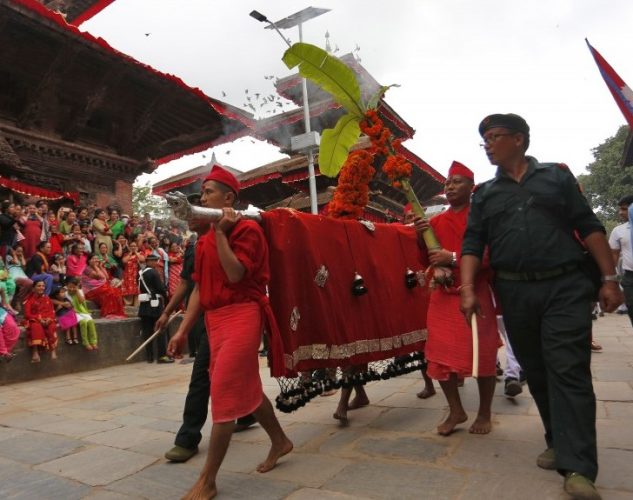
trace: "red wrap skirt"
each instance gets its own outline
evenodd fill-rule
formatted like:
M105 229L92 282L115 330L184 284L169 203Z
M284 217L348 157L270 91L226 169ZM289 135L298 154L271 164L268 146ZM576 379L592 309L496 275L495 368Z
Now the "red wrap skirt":
M259 358L258 353L262 332L262 313L260 305L254 302L228 305L205 313L205 321L211 353L211 360L209 369L212 419L214 423L229 422L254 412L260 405L263 399L263 390L259 370Z
M472 332L460 310L460 296L437 289L432 292L427 318L428 336L424 352L428 363L427 372L432 379L443 381L449 379L452 372L461 378L472 376L472 357L473 353ZM501 344L491 292L486 281L478 279L476 291L483 317L477 316L479 338L479 377L495 376L497 351Z

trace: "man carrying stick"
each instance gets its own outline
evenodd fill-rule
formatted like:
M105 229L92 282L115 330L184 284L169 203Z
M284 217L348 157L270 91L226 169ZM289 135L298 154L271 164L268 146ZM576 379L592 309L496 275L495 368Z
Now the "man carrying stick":
M556 469L565 476L564 488L575 499L600 499L593 483L597 475L596 406L591 377L591 304L595 291L592 281L583 270L587 261L577 235L581 238L598 265L603 278L599 296L602 309L611 313L623 300L604 229L582 194L572 173L564 164L544 164L525 154L529 144L529 127L523 118L514 114L493 114L483 119L479 127L484 149L491 163L498 166L496 177L479 186L474 194L462 248L461 271L461 308L469 323L473 314L480 313L480 301L473 289L485 248L489 248L490 264L495 271L495 288L503 310L503 316L512 348L527 377L528 386L538 408L545 430L547 450L537 457L537 466L546 469Z
M460 299L458 290L464 286L460 283L458 262L470 204L470 197L474 184L474 173L460 162L452 162L445 185L445 195L450 205L449 209L430 220L430 224L443 248L428 255L435 276L450 274L453 282L451 286L437 285L431 295L427 319L428 338L425 347L425 356L427 360L427 374L433 379L438 380L449 405L449 416L436 428L439 434L446 436L452 433L456 426L466 421L468 417L462 405L458 390L459 380L473 375L473 351L472 334L459 311ZM478 318L479 348L477 381L479 389L480 401L478 415L468 431L477 434L488 434L491 429L491 405L495 387L496 355L499 343L496 321L489 283L488 273L480 274L474 285L469 285L477 295L485 313ZM416 217L414 226L420 234L430 226L428 221Z
M272 445L267 458L256 468L260 472L267 472L275 466L279 458L291 451L293 446L281 428L270 402L263 392L259 371L258 351L264 320L267 301L266 288L269 279L268 250L263 231L256 222L242 219L233 209L239 190L239 182L231 173L216 165L203 183L201 201L203 207L223 209L223 216L201 239L196 256L194 279L196 284L190 298L184 319L168 348L171 355L176 355L186 341L188 332L203 309L211 351L210 375L213 424L207 460L197 482L185 497L190 500L211 498L217 495L216 476L228 448L237 418L252 412L270 437Z

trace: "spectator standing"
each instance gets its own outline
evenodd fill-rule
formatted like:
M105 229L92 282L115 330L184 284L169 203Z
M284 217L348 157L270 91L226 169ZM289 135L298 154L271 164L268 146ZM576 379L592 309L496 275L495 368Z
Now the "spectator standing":
M122 286L121 288L124 299L132 306L136 305L137 297L139 293L138 282L138 278L140 266L145 263L145 256L138 250L137 243L132 240L128 245L128 250L123 256L123 273Z
M628 213L629 206L633 203L633 195L629 195L622 198L618 201L618 216L623 223L617 226L613 229L609 238L609 245L611 249L616 267L620 259L622 260L622 274L620 284L624 292L625 303L630 320L633 326L633 249L631 243L631 224L629 220Z
M101 209L96 209L94 218L92 223L92 227L94 234L94 240L95 250L98 251L100 243L105 243L107 248L107 253L112 254L112 232L107 222L107 218L105 210Z
M160 274L157 270L158 256L154 254L151 254L146 257L146 263L147 267L139 273L139 306L138 315L141 319L141 328L143 340L147 340L154 332L155 325L163 310L166 302L167 292L165 285L160 278ZM150 364L154 359L154 343L156 346L156 358L158 363L172 363L174 360L166 355L167 343L167 331L162 331L153 342L149 343L146 347L146 359Z
M36 253L38 244L42 241L41 239L43 227L43 219L39 216L35 204L29 204L27 207L27 213L24 222L24 227L23 231L24 239L21 243L24 249L24 254L27 260L31 258Z
M169 270L169 281L168 279L169 297L173 296L180 282L180 277L183 265L183 252L180 246L175 242L170 245L168 254Z

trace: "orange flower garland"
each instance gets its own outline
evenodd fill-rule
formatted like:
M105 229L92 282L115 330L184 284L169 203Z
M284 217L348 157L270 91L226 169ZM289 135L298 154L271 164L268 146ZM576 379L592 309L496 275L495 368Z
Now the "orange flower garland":
M402 155L396 152L396 149L400 144L402 140L394 138L390 130L387 128L379 117L375 109L370 109L365 113L365 117L360 123L361 131L369 137L372 145L372 149L375 153L388 156L382 168L382 170L391 182L394 187L401 187L400 180L404 178L410 178L412 171L412 166Z
M368 184L375 174L375 169L372 167L373 155L369 152L365 150L358 150L350 153L340 172L339 177L338 184L332 200L328 206L328 213L330 217L353 219L360 217L363 213L365 207L369 201L369 188Z

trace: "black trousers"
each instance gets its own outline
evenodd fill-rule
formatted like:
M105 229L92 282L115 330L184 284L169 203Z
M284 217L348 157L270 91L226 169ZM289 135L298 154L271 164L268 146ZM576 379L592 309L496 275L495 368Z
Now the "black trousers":
M561 472L569 471L579 473L594 481L598 471L595 421L596 417L596 405L590 372L591 350L591 303L592 285L588 278L578 270L559 278L539 281L515 281L497 280L495 285L503 310L503 317L512 348L527 377L528 386L537 405L544 426L547 445L555 449L557 469Z
M204 321L204 315L201 315L192 329L192 331L199 340L194 361L187 395L183 412L183 422L175 438L175 445L190 449L196 448L202 439L201 430L207 420L210 394L210 380L209 376L210 356L210 349ZM237 424L251 422L253 418L250 414L237 420Z
M163 331L151 342L145 347L146 357L149 360L157 359L166 355L167 339L167 332ZM156 317L141 316L141 328L143 341L147 340L155 331L155 324L158 318ZM154 358L154 345L156 345L157 356Z
M624 275L622 278L621 285L624 293L625 301L625 305L627 306L627 310L632 326L633 324L633 271L624 271Z

